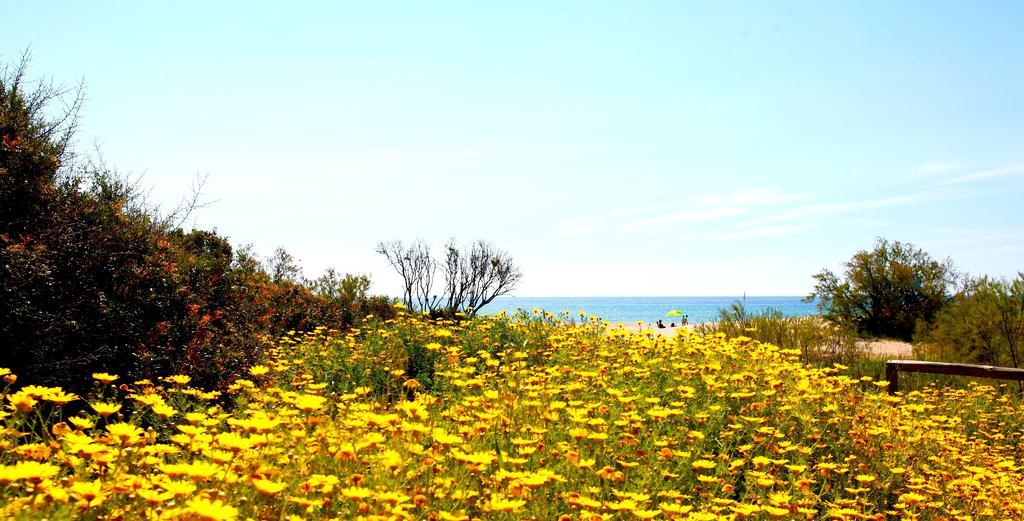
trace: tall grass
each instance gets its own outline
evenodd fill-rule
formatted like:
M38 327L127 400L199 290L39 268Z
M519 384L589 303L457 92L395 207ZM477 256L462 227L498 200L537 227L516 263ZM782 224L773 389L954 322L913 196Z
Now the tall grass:
M720 333L728 337L744 336L785 349L799 350L802 362L828 364L835 363L850 364L860 359L862 354L857 345L856 333L830 323L817 316L797 317L786 317L780 310L769 308L758 314L750 313L740 301L734 301L729 308L719 310L718 321L695 325L695 331L705 336Z

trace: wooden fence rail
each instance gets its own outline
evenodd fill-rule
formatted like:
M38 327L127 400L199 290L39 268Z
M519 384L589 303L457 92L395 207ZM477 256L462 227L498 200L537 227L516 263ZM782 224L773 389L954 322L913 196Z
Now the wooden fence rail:
M1007 380L1024 381L1024 369L1011 368L994 366L953 363L932 362L912 360L888 360L886 364L885 373L888 384L888 390L891 395L899 391L898 380L898 372L915 372Z

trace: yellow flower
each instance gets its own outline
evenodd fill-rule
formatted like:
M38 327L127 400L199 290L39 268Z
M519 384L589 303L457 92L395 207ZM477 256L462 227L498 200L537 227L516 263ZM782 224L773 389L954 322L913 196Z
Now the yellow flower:
M103 372L104 373L93 373L92 376L94 379L102 383L108 384L120 378L116 375L114 375Z
M911 492L912 493L906 493L899 496L899 501L902 503L911 504L915 504L923 502L928 498L920 494L915 493Z
M7 396L7 399L10 403L11 407L15 410L23 412L31 411L37 402L35 398L30 394L23 391L18 391L20 392Z
M295 401L295 406L306 413L310 412L322 410L327 399L318 395L301 394Z
M169 476L174 477L179 477L186 476L195 481L205 481L210 479L222 470L218 465L202 461L195 461L188 463L168 464L158 465L160 470Z
M186 507L187 512L196 518L206 521L228 521L236 519L238 515L238 509L225 503L220 500L211 501L204 498L196 498L187 502Z
M57 466L47 463L42 463L34 461L22 461L12 465L0 465L0 484L6 484L17 481L23 480L35 483L54 477L61 470Z
M872 475L860 474L855 477L855 479L859 482L863 484L869 483L875 481L876 477Z
M187 385L191 380L190 376L184 375L174 375L169 377L163 378L166 382L181 386Z
M521 507L525 505L527 501L518 499L510 500L496 494L491 494L489 504L490 510L510 513L518 511Z
M260 492L267 495L275 495L279 493L287 487L287 484L264 479L256 479L252 481L254 487Z
M408 496L399 492L393 491L388 491L376 494L376 500L393 505L404 503L412 499Z
M76 395L71 393L67 393L58 387L50 390L42 396L43 399L59 405L65 405L80 398Z
M792 496L785 492L777 492L769 494L769 502L771 505L780 506L787 505L791 502Z
M340 490L341 495L350 500L356 501L365 499L372 496L372 491L367 488L354 486L352 487L344 488Z
M137 493L149 506L156 506L174 498L174 494L170 492L150 489L140 489Z
M76 482L71 485L71 495L76 498L76 506L83 509L96 507L102 505L107 495L103 490L102 483L98 480L92 481L80 481Z
M307 491L312 490L322 494L329 494L333 492L339 484L340 480L337 476L318 474L314 474L306 481L301 485L300 490Z
M483 452L465 453L456 449L455 449L450 452L457 461L477 465L488 465L492 463L496 460L496 456L490 452Z
M716 464L709 460L701 459L693 462L692 467L696 470L710 470L716 468Z
M26 459L45 460L49 458L53 452L50 446L42 443L31 443L18 446L12 451L22 458Z
M102 402L98 402L90 404L94 411L101 416L105 418L110 415L116 413L121 410L122 406L118 404Z
M58 422L51 427L51 433L55 436L60 437L72 432L70 427L67 423L63 422Z
M462 443L463 439L459 436L449 434L442 429L436 427L431 434L431 438L436 442L443 445L452 445Z
M218 434L215 438L218 444L227 449L234 452L239 452L250 449L254 446L255 442L254 439L243 437L236 433L230 432Z
M190 495L197 489L196 485L190 482L180 481L164 481L160 483L160 487L169 493L176 497L182 497ZM170 473L163 469L161 470L170 475ZM184 471L183 473L178 475L184 475Z
M74 425L76 429L83 430L90 429L95 427L95 422L86 418L76 416L67 419Z
M164 419L168 419L173 416L177 414L176 409L166 404L163 403L152 406L153 412L159 416Z
M255 365L249 369L249 373L254 376L261 376L267 374L270 370L270 368L264 365Z
M729 507L732 511L739 515L743 517L748 517L762 510L758 505L740 503Z
M639 509L638 503L633 499L628 498L618 502L606 502L605 505L610 510L619 512L624 511L633 511Z
M656 509L652 510L633 510L632 513L635 516L641 519L653 519L662 513L660 509Z
M143 430L137 426L122 422L113 424L107 425L106 429L113 437L123 445L132 445L139 441L143 433Z

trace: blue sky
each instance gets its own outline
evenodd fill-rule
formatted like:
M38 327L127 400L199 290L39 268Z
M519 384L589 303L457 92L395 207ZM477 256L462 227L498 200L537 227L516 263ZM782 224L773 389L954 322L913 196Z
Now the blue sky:
M216 229L237 244L251 243L264 254L281 245L301 259L309 277L332 265L343 271L372 273L377 291L393 293L396 281L372 249L381 239L487 239L510 251L526 273L519 295L800 295L810 290L814 271L835 267L880 236L915 243L937 257L950 257L966 271L1011 276L1024 267L1024 30L1024 4L1017 2L686 3L682 2L350 3L268 3L28 2L0 1L0 58L9 62L31 46L34 74L88 86L79 145L99 143L107 162L142 179L155 202L173 206L199 175L209 175L203 196L214 203L197 215L195 226Z

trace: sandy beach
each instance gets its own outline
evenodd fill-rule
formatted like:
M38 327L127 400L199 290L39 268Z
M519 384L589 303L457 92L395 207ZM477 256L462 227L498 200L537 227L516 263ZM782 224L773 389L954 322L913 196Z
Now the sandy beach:
M911 343L897 340L859 340L856 345L868 355L875 358L896 359L914 359L913 348Z
M677 330L681 328L685 328L693 331L698 324L691 324L681 325L677 324L673 326L666 324L664 328L658 328L655 323L651 323L639 324L634 323L632 324L613 324L612 327L619 327L635 333L645 332L670 337L675 335Z
M874 340L858 340L857 345L868 357L890 359L914 359L912 343L896 340L888 340L876 339ZM657 323L645 323L640 325L634 324L616 324L611 327L621 327L632 332L640 333L644 332L669 337L673 337L680 328L685 328L693 331L698 324L677 325L673 326L667 325L662 328L657 327Z

